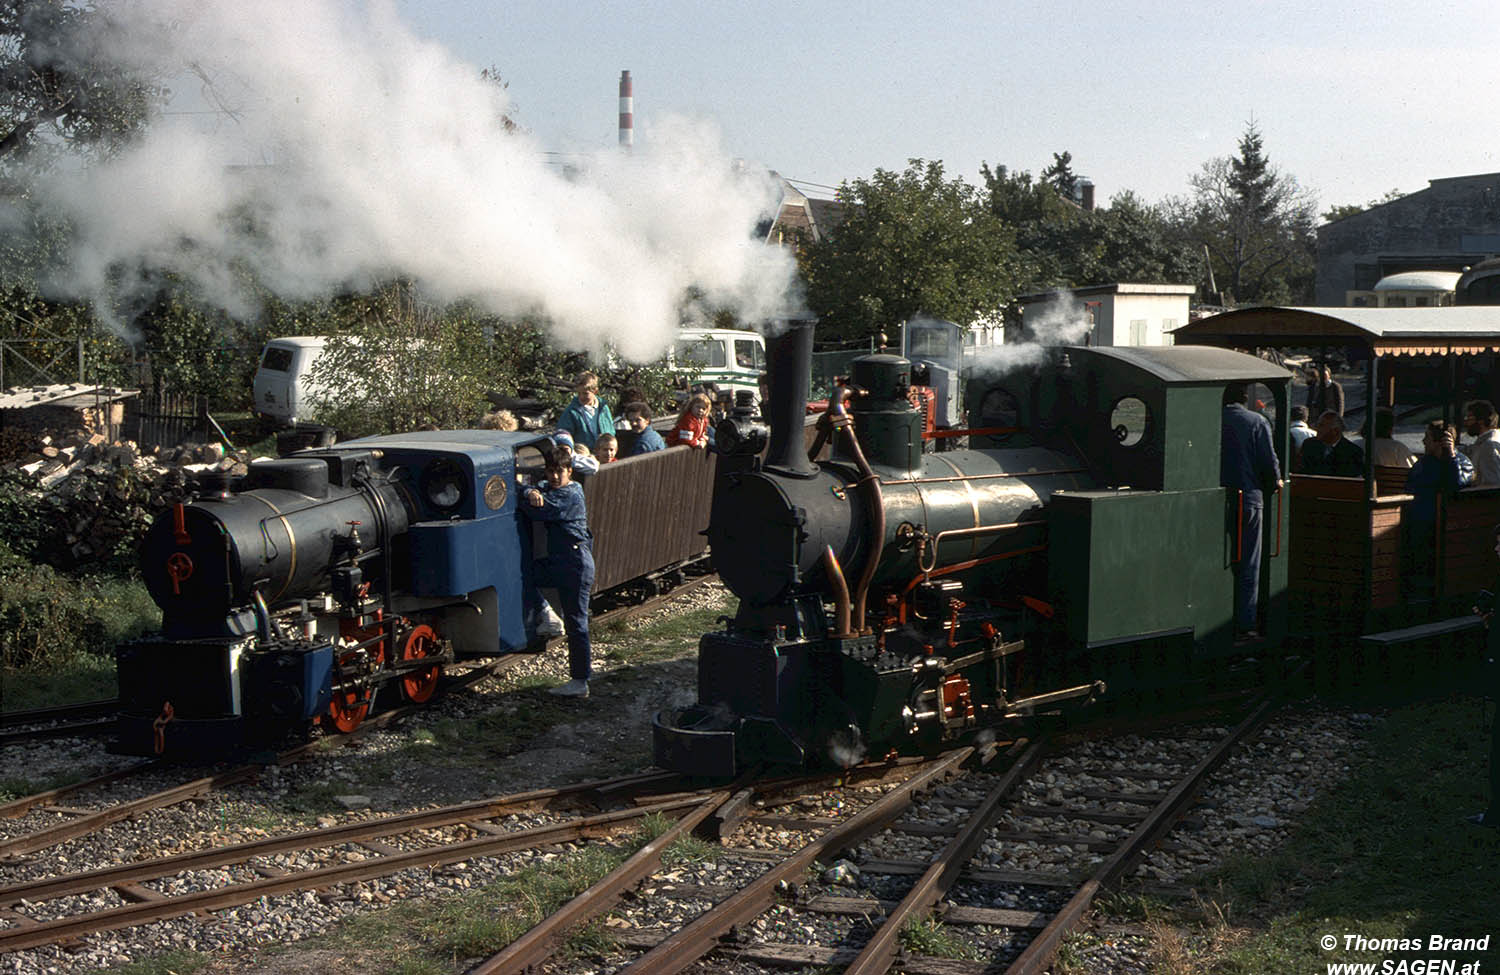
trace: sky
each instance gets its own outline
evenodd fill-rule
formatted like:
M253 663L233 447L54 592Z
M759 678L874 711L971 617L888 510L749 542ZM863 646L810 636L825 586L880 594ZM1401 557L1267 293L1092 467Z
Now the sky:
M515 118L550 152L592 151L615 144L618 74L630 69L635 85L635 143L646 144L669 116L688 116L716 125L729 152L798 180L831 186L920 158L942 160L949 173L978 183L981 163L1040 173L1058 151L1072 152L1074 172L1094 180L1100 203L1128 188L1150 202L1189 192L1191 178L1209 158L1232 155L1250 119L1259 126L1270 161L1313 193L1320 209L1423 189L1430 179L1500 170L1499 146L1486 138L1500 72L1493 39L1500 34L1500 4L1473 2L1222 3L1080 2L720 2L716 0L584 0L395 0L398 15L414 30L478 67L495 67L509 83Z

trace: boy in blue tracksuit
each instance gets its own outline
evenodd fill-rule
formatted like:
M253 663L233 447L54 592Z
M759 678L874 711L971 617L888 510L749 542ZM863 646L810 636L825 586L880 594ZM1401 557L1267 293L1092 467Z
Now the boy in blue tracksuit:
M537 487L525 488L517 509L522 515L545 525L548 555L533 562L532 582L534 603L541 604L539 589L555 587L559 592L563 619L568 639L570 681L550 691L563 697L588 697L588 682L591 677L591 646L588 628L589 602L595 572L583 490L573 479L572 450L560 443L555 445L546 465L547 480Z

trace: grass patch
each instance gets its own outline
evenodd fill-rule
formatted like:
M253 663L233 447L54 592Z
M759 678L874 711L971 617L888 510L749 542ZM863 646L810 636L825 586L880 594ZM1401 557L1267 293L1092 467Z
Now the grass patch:
M562 856L546 864L529 867L481 889L448 897L401 904L375 913L356 916L327 938L331 947L370 951L381 957L383 970L419 975L451 971L464 960L487 956L500 950L618 866L652 836L645 827L624 846L590 846ZM597 957L611 951L614 943L603 923L592 922L568 934L555 956L562 960Z
M953 932L940 922L931 918L909 920L901 932L902 945L906 951L925 956L972 961L981 961L983 957L978 948L967 940L964 935Z
M1471 827L1462 820L1485 806L1488 732L1480 699L1458 696L1399 707L1376 729L1348 779L1315 801L1284 848L1266 857L1235 857L1207 877L1218 913L1228 922L1255 929L1218 952L1209 970L1234 975L1287 971L1322 971L1327 963L1450 958L1462 963L1500 958L1495 921L1500 915L1500 893L1494 882L1494 863L1500 859L1500 831ZM1434 934L1472 939L1491 935L1490 952L1362 952L1343 949L1345 935L1427 940ZM1326 934L1340 939L1337 950L1325 951L1319 941Z
M208 956L197 952L178 950L153 957L132 962L105 970L95 968L94 972L107 972L111 975L190 975L203 969L211 961Z
M5 710L25 710L110 699L118 695L114 657L88 653L76 653L65 656L44 668L7 668L0 675L0 700Z
M600 629L594 652L604 658L621 663L620 670L627 671L632 667L677 659L696 652L702 633L723 629L720 617L733 614L733 607L710 606L644 625L628 621L615 623Z

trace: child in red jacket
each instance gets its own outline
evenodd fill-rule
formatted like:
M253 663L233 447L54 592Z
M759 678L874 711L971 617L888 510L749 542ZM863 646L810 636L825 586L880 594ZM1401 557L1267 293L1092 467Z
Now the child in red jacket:
M711 402L705 394L695 392L688 399L668 439L668 447L687 446L700 449L706 448L708 441L708 424Z

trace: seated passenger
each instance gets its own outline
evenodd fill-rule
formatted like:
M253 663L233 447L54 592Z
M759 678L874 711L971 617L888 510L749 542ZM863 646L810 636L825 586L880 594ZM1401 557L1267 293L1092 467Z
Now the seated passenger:
M1475 437L1475 442L1465 450L1475 467L1475 484L1487 487L1500 486L1500 431L1496 430L1497 415L1494 405L1486 400L1474 400L1466 406L1464 432Z
M708 417L712 402L705 393L694 393L687 399L669 438L669 445L674 446L686 446L699 449L706 448L708 444Z
M1391 409L1381 409L1376 411L1375 422L1375 438L1372 443L1372 451L1373 463L1377 466L1411 468L1417 459L1406 445L1393 438L1394 415Z
M637 439L630 456L634 456L665 449L666 444L660 434L650 427L652 416L650 408L643 402L638 401L628 404L623 410L630 430L637 434Z
M1319 417L1316 436L1307 440L1302 447L1300 470L1302 474L1348 477L1362 477L1364 472L1364 455L1361 447L1344 437L1344 425L1342 417L1332 410L1327 410Z
M602 432L596 442L595 456L601 465L609 463L616 459L618 455L618 438L613 434Z
M555 446L566 447L568 455L571 459L571 470L576 475L589 475L597 472L599 468L599 461L589 454L588 449L576 444L572 437L567 431L559 430L552 435L552 442Z
M1403 525L1407 535L1405 543L1408 595L1424 598L1431 597L1435 558L1437 500L1440 493L1450 495L1474 481L1474 466L1456 447L1457 429L1451 424L1437 419L1428 424L1424 436L1424 455L1418 459L1407 475L1406 490L1415 497L1406 507L1403 517Z
M490 430L496 430L504 432L515 432L518 428L518 421L511 411L503 409L496 409L485 414L480 420L479 429Z
M1290 414L1291 422L1289 432L1292 440L1291 455L1291 465L1294 472L1300 472L1300 454L1305 441L1313 436L1314 432L1307 422L1309 417L1308 407L1299 405L1291 407Z

